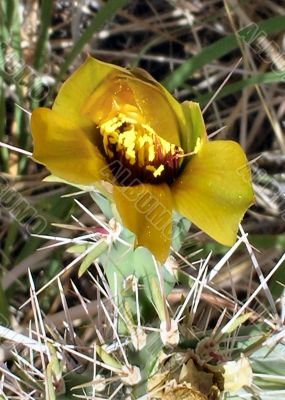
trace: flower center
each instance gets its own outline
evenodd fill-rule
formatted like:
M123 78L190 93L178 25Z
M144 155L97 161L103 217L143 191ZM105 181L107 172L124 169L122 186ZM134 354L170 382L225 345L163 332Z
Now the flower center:
M117 180L121 184L126 186L133 185L140 183L158 183L165 182L170 184L174 181L178 174L181 157L184 153L182 149L178 146L170 143L158 136L150 126L139 119L135 112L132 116L132 113L120 113L100 124L100 132L103 137L103 143L105 154L109 162L109 166Z

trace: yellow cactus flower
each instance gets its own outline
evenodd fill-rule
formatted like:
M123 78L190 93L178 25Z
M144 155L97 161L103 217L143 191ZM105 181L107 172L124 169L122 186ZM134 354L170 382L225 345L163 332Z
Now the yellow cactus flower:
M31 127L34 143L33 160L45 165L55 175L73 184L90 185L103 180L112 184L114 202L124 225L136 235L138 245L146 246L161 262L169 255L172 227L172 210L176 210L217 241L228 246L232 245L236 238L238 226L245 212L254 200L249 170L245 154L239 144L232 141L208 141L203 119L199 105L193 102L178 103L167 90L141 69L126 69L89 57L62 86L51 109L39 107L32 112Z

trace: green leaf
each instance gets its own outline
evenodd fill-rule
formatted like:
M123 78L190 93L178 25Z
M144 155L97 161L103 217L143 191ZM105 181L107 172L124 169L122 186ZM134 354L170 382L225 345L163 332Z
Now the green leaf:
M84 252L89 248L93 245L92 244L88 244L83 243L85 244L76 244L69 247L66 251L67 253L74 254L80 254Z
M158 303L158 293L159 283L152 254L145 248L139 247L134 250L117 241L111 247L108 252L103 253L100 257L109 285L115 301L121 311L122 315L125 315L124 303L128 302L128 310L132 313L135 322L137 320L136 315L136 302L134 293L129 293L125 288L125 279L130 276L135 276L138 280L140 285L139 296L139 304L141 311L141 317L143 321L153 320L153 315L154 309L151 304L157 307ZM167 297L175 283L175 278L167 271L165 267L158 266L161 270L163 278L165 294ZM136 237L129 231L124 228L121 237L132 246ZM129 329L120 321L119 329L121 334L127 334ZM159 307L159 316L162 317L162 307Z
M147 391L147 386L148 380L156 371L159 355L163 349L163 345L158 332L151 332L147 337L147 341L144 348L138 352L129 352L129 361L133 364L139 366L141 373L142 381L133 389L132 394L135 398L139 398L140 396L144 396Z
M280 375L284 380L285 362L285 346L281 343L277 343L274 347L264 346L258 350L250 357L253 367L255 373L271 375L275 375L276 379ZM279 388L284 390L284 386Z
M251 311L242 315L235 319L233 323L229 325L227 330L223 333L225 334L228 334L234 331L241 325L249 319L252 315Z
M134 274L135 268L133 257L134 253L133 249L124 244L120 242L116 241L111 247L108 252L101 254L100 259L104 268L111 290L113 294L117 293L119 287L119 292L118 294L119 296L123 286L123 281L130 275ZM134 235L125 229L124 229L120 236L122 238L131 246L134 242Z
M109 199L104 196L101 193L93 191L90 193L92 198L96 203L99 207L105 216L105 217L109 219L109 220L114 217L113 209L112 204Z
M239 332L240 337L248 337L248 339L236 341L239 350L239 354L235 354L239 357L241 352L248 355L251 364L254 376L253 383L258 386L259 390L258 393L260 397L249 396L249 392L245 389L241 391L236 395L227 397L229 399L233 399L237 400L246 398L252 400L284 400L285 396L285 380L284 376L285 366L285 349L283 344L278 342L278 340L274 343L272 339L272 345L265 345L271 337L273 340L272 332L268 331L268 327L262 324L242 326Z
M0 324L5 326L9 326L10 314L9 310L9 306L8 302L7 295L4 291L2 286L2 282L0 282Z
M175 212L173 214L173 230L172 243L172 247L175 251L179 251L187 235L191 225L191 222L186 218L182 217L179 213Z
M259 249L270 249L274 248L274 249L283 251L285 247L285 238L284 234L277 235L271 234L261 234L257 235L249 235L249 240L251 244Z
M118 361L104 350L101 346L97 345L96 346L96 351L97 353L104 363L114 368L121 369L122 367L121 363Z
M156 269L154 258L149 250L143 247L139 247L134 251L135 274L137 278L142 280L144 286L144 290L151 291L151 279L154 278L158 280L157 272L157 268L161 269L162 276L165 292L165 296L168 296L172 289L175 283L175 279L167 270L164 266L158 265Z
M285 369L285 349L283 343L278 343L273 347L265 346L255 352L250 358L251 363L254 374L254 384L258 386L261 390L260 393L260 397L262 400L283 399L285 398L285 377L284 373Z
M258 249L275 249L283 252L285 247L285 238L284 234L277 235L271 234L263 234L259 235L250 235L249 240L252 245ZM279 298L284 290L285 286L285 261L276 272L273 276L270 281L269 286L271 293L275 299Z
M266 84L279 82L283 82L285 77L285 72L279 72L270 72L262 74L258 74L251 77L247 79L244 79L235 83L226 85L218 94L216 97L216 99L222 98L230 94L240 91L249 86L252 86L258 84ZM215 92L211 92L204 95L198 96L197 101L202 105L204 105L211 99Z
M196 71L204 66L236 49L239 45L236 34L232 34L227 36L202 49L200 53L192 57L166 77L162 83L168 90L172 91L179 87ZM284 29L285 21L285 16L277 16L260 22L259 24L252 24L238 32L243 42L250 44L258 37L265 34L266 35L279 32Z
M41 20L40 29L40 34L39 34L35 52L35 59L34 66L36 70L40 71L44 67L44 63L46 54L46 50L49 34L48 32L51 22L53 6L53 0L46 0L41 3L41 11L40 22Z
M6 118L6 103L5 88L4 81L0 73L0 141L4 142L5 140ZM0 152L0 160L1 170L2 172L7 171L8 167L9 153L7 148L1 147ZM1 46L0 47L0 65L4 65L5 61L5 55ZM0 35L0 39L2 36L4 35Z
M167 271L165 267L158 265L156 267L154 258L150 252L150 251L143 247L139 247L135 250L134 254L135 274L136 276L142 284L142 288L146 296L150 302L154 305L159 316L160 320L165 320L165 315L164 304L160 287L159 279L157 274L157 270L160 269L161 274L163 283L164 295L167 296L171 291L176 281L174 277Z
M104 239L100 239L96 244L92 250L86 256L81 264L78 272L78 276L81 277L87 270L90 266L102 253L106 251L108 247L108 242Z
M95 188L97 187L90 185L87 186L85 185L74 184L67 181L54 175L49 175L43 179L44 182L59 183L63 183L69 186L75 187L83 191L89 192L97 189Z
M120 236L122 238L131 245L129 247L118 241L114 242L107 252L102 253L100 257L101 264L102 264L113 296L113 300L120 310L122 315L124 315L124 304L127 297L130 308L133 314L136 312L136 305L134 297L126 293L124 286L125 279L130 275L134 275L135 267L133 256L134 252L132 246L134 242L134 235L126 229L124 229ZM125 325L120 317L118 331L119 329L120 334L128 334L129 330Z

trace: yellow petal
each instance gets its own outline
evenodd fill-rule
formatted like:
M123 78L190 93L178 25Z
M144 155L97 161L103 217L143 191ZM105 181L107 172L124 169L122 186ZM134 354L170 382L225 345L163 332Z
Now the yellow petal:
M86 61L64 82L56 98L53 106L53 110L66 117L71 121L82 127L88 127L93 124L87 117L82 116L82 109L88 99L94 91L108 75L116 71L118 74L127 73L127 70L111 64L105 63L91 57L88 57Z
M179 123L176 115L170 103L163 92L159 87L136 78L127 78L128 84L132 91L136 102L147 123L156 133L158 135L169 142L180 147Z
M203 117L199 104L191 101L186 101L180 104L169 91L160 84L145 70L139 68L135 68L130 70L134 75L152 85L157 87L164 96L176 116L179 127L180 145L183 149L185 153L192 152L195 148L198 139L199 137L202 143L208 140Z
M177 210L210 236L222 244L230 246L235 242L239 223L248 207L254 202L254 195L250 178L250 174L245 155L239 144L231 141L216 141L203 144L198 154L194 156L187 165L184 171L171 188L174 200L174 205Z
M82 108L82 113L85 115L97 125L100 125L104 121L113 117L119 112L123 112L127 105L135 106L135 100L127 81L125 74L114 71L108 75L108 79L104 80L89 97ZM127 69L125 73L128 73Z
M137 77L153 86L157 87L164 96L175 115L179 126L180 145L183 149L185 153L194 151L198 137L201 142L208 141L204 121L200 107L198 103L190 101L186 101L180 104L172 95L147 72L139 68L135 68L130 71ZM154 106L149 108L149 112L153 112L153 110L159 108ZM165 123L165 130L168 131L167 126Z
M84 64L78 68L62 86L54 103L53 110L65 117L68 109L68 118L75 123L86 129L92 129L92 121L96 120L98 113L102 107L102 101L98 101L100 96L107 97L102 108L110 108L112 97L116 95L120 83L120 79L125 81L127 86L132 92L134 99L145 118L147 123L155 130L158 135L173 144L180 145L179 130L179 126L180 122L176 112L173 108L173 103L179 112L180 118L184 118L180 104L167 92L158 84L151 84L131 74L129 70L88 57ZM91 114L93 109L94 115Z
M31 127L34 143L34 150L33 157L36 161L45 165L55 175L69 182L83 184L91 184L101 179L107 180L110 179L110 172L105 161L94 144L90 142L84 131L74 124L67 118L60 116L56 112L46 108L38 108L33 111L31 118Z
M186 153L195 151L197 144L205 142L208 140L204 121L200 107L198 103L190 101L186 101L181 104L184 114L186 127L184 133L182 137L182 147Z
M137 245L147 247L160 262L164 262L169 254L171 240L172 226L172 201L169 187L165 184L155 185L145 184L141 184L136 186L124 187L114 186L114 199L119 213L122 219L123 224L137 236Z
M137 108L139 112L138 118L143 116L143 122L147 124L161 137L173 144L180 146L179 126L179 122L175 113L163 91L159 86L152 84L134 76L128 70L118 71L114 70L108 77L89 97L82 109L83 113L97 124L114 111L116 112L124 110L124 105L128 104ZM183 114L181 109L181 116Z
M175 115L179 130L179 143L173 141L172 143L179 145L185 150L183 146L183 141L184 143L183 137L189 135L189 131L186 125L186 120L182 106L175 98L171 93L158 82L146 71L140 68L134 68L130 70L136 77L149 84L156 87L163 95ZM160 116L163 115L155 104L153 110L157 110L157 114ZM165 132L168 132L170 130L165 123ZM162 138L163 136L161 133L160 135ZM169 140L164 137L166 140L171 141ZM151 113L151 107L150 110Z

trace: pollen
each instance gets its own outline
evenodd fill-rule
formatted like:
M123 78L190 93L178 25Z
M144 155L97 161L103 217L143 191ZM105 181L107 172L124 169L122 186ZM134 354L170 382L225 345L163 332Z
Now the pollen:
M161 164L154 172L154 174L153 172L154 177L160 176L164 170L164 165Z
M197 139L193 153L196 154L199 152L202 144L201 142L201 138L199 136Z
M120 113L103 122L99 126L100 132L103 137L103 145L106 156L110 163L115 160L121 162L124 168L129 170L133 176L138 177L144 182L155 182L159 183L163 181L167 182L173 180L177 173L180 166L180 159L184 152L180 147L169 142L157 135L155 131L146 123L142 122L142 118L136 118L136 113Z

